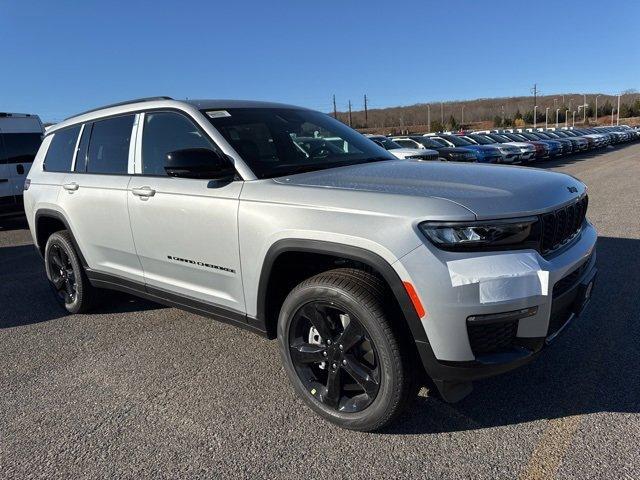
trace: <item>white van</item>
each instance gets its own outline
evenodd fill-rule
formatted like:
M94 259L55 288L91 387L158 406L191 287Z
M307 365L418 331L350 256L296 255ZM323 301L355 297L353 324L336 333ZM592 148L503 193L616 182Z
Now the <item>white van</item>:
M23 212L23 188L26 177L43 138L44 128L40 119L37 115L0 112L0 216L10 215Z

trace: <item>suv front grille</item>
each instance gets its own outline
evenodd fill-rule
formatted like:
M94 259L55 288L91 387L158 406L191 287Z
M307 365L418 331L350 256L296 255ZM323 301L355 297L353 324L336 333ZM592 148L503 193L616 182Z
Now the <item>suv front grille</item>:
M478 356L506 351L512 348L516 337L518 325L518 320L487 324L481 324L475 325L468 323L467 326L469 339L472 351L475 356Z
M585 218L588 205L588 196L586 195L577 201L567 206L542 216L542 253L545 254L557 249L568 242L579 233Z

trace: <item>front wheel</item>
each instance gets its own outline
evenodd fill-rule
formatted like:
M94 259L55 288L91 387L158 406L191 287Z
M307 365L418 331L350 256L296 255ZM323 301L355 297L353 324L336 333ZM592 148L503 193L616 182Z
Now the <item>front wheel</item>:
M353 269L335 269L315 276L301 283L290 292L281 309L278 326L278 335L281 353L286 372L296 391L312 409L326 419L345 428L364 431L378 430L391 423L402 410L410 396L415 392L413 378L408 367L406 351L391 326L391 320L383 307L386 290L381 280L369 273Z

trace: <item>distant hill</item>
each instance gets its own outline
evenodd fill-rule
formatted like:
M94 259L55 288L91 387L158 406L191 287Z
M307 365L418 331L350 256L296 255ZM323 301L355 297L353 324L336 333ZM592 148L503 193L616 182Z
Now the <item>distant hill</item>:
M445 102L441 103L435 102L430 104L432 126L444 119L445 128L449 128L452 119L456 126L462 123L462 111L464 106L464 124L468 127L490 128L504 117L507 122L513 122L518 115L522 116L525 123L533 123L534 96L522 97L488 98ZM373 109L368 110L368 120L365 126L365 115L363 110L352 111L352 126L360 130L381 133L392 133L404 130L415 131L427 129L428 108L426 102L415 105ZM565 112L569 109L569 122L572 123L572 112L576 110L576 125L583 120L582 109L578 115L578 107L584 103L583 94L571 93L537 96L537 105L538 123L544 123L546 107L549 107L548 118L550 124L555 124L556 109L560 109L559 114L560 122L564 122ZM598 98L598 117L610 116L613 109L617 107L617 96L589 92L586 96L588 118L594 116L596 94ZM640 92L630 91L621 96L621 118L627 117L640 116ZM348 124L348 112L338 112L338 119ZM600 118L600 123L606 122L606 118ZM422 127L417 129L412 127Z

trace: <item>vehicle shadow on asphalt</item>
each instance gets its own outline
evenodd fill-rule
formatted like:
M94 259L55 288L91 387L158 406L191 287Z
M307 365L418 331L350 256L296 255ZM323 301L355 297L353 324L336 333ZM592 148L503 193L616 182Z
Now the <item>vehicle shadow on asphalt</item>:
M613 146L609 146L587 152L572 155L555 159L547 160L543 162L538 162L527 165L537 168L550 169L567 166L576 163L593 158L602 156L617 150L623 150L626 148L634 147L635 143L630 143L626 144L620 144Z
M8 217L0 219L0 232L28 229L28 224L25 215L19 215L21 216Z
M43 261L38 255L33 245L28 245L0 247L0 329L32 324L58 319L69 314L57 303L46 278ZM117 292L106 292L96 309L92 313L102 314L119 313L166 308L162 305Z
M429 395L419 397L415 405L385 433L392 434L417 434L472 430L500 426L505 426L544 419L550 419L604 412L640 413L640 385L637 369L640 364L640 310L638 273L640 269L640 240L619 238L600 237L597 246L599 276L592 300L586 312L533 363L513 372L476 383L474 392L458 404L447 404L438 398Z

